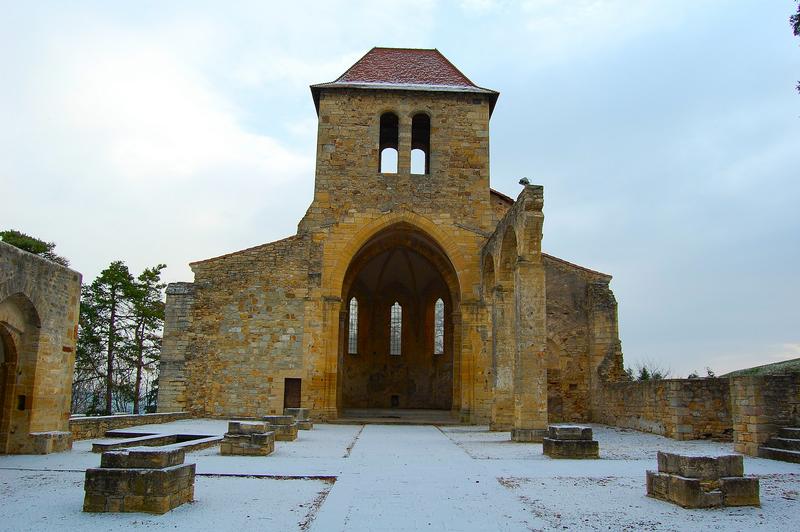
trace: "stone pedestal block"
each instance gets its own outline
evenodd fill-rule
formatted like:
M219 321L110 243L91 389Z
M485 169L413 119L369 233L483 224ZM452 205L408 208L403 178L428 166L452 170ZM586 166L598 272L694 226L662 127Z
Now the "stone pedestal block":
M295 423L295 418L291 415L269 415L263 417L264 422L271 426L280 425L291 425Z
M268 431L266 423L237 422L229 422L228 431L224 436L220 448L221 455L246 456L267 456L274 451L275 432Z
M723 500L722 493L717 490L705 491L699 479L688 478L670 474L647 471L647 495L656 498L677 504L685 508L708 508L721 506Z
M540 443L547 434L547 431L540 429L511 429L511 440L517 442L531 442Z
M270 430L274 432L274 436L275 440L280 441L293 441L297 439L298 433L298 425L296 422L289 425L274 425L270 426Z
M706 508L726 506L760 506L758 478L743 477L743 456L731 455L716 457L694 457L658 452L658 472L647 471L647 495L688 508Z
M552 458L581 459L595 459L599 457L599 446L598 442L592 439L592 429L589 427L566 425L552 425L548 427L547 436L543 440L543 453Z
M31 433L30 437L32 441L32 448L33 454L49 454L55 452L64 452L72 449L72 433L67 431L50 431L48 432L41 432Z
M307 408L284 408L284 415L290 415L294 417L298 421L309 420L310 410Z
M593 440L559 440L548 438L543 438L543 453L552 458L579 459L594 459L599 458L599 445L597 441Z
M309 409L305 408L284 408L284 415L290 415L294 417L297 423L299 430L310 430L313 428L313 424L309 417L310 413Z
M295 420L294 416L290 415L272 415L268 416L264 416L263 419L267 423L269 430L275 432L275 441L293 441L297 438L298 428L298 424Z
M228 425L228 434L255 434L267 432L267 424L262 422L251 422L231 421Z
M743 473L743 457L739 455L727 455L716 457L694 456L685 456L672 453L659 452L657 456L659 472L704 480L717 480L722 477L741 477Z
M723 506L760 506L760 490L758 478L746 477L724 477L720 479L720 487L723 497Z
M547 437L554 440L592 440L593 433L591 428L589 427L570 425L550 425L547 430Z
M85 477L85 496L83 510L87 512L141 512L162 514L193 499L195 474L195 464L184 464L184 451L179 449L166 451L134 448L129 450L104 452L101 459L101 468L87 469Z

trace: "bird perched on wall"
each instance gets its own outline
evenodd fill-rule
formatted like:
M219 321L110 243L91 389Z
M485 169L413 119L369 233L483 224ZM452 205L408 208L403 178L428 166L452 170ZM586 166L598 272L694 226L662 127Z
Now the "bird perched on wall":
M530 180L526 177L524 177L519 180L519 184L524 185L530 185Z

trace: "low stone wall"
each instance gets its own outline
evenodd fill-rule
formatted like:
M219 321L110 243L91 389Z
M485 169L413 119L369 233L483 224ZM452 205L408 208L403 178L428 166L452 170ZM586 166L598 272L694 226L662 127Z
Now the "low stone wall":
M716 439L730 441L732 437L732 421L730 409L730 385L728 379L676 379L636 382L625 382L606 385L600 391L599 407L594 420L601 423L653 433L680 440L699 439Z
M774 435L780 427L800 426L800 374L790 375L754 376L731 377L731 405L734 440L734 450L752 456L758 456L758 447Z
M128 415L95 416L89 417L72 417L69 421L69 425L74 441L102 437L107 430L118 429L141 425L166 423L189 418L189 414L185 412L173 412L169 413L156 413L150 414Z

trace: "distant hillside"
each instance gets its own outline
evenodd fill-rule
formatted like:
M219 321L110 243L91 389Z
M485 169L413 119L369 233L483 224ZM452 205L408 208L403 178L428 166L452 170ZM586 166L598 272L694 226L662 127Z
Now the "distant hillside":
M756 376L771 375L793 373L800 373L800 358L790 360L739 370L731 372L721 376L722 377L747 376Z

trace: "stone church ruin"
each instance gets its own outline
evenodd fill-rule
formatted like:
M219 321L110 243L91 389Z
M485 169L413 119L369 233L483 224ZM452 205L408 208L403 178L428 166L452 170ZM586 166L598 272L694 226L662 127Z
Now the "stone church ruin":
M195 281L169 285L160 377L159 411L185 410L202 417L258 417L301 406L309 408L314 419L334 420L346 409L426 409L450 411L462 423L488 423L495 430L510 430L517 441L541 441L549 421L588 421L598 417L600 389L623 376L615 299L608 285L612 277L542 253L543 187L526 184L516 200L490 189L489 124L499 93L475 85L436 50L373 48L335 81L310 87L319 119L314 198L292 237L191 264Z

